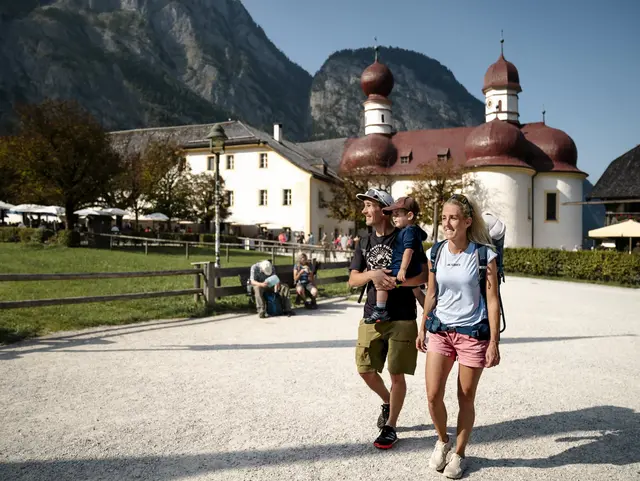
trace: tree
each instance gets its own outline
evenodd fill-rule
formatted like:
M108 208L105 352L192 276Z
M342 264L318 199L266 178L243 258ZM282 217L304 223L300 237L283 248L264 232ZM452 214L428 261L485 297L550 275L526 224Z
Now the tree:
M157 141L149 144L143 155L147 159L142 174L143 184L148 185L150 190L144 194L146 199L154 212L160 212L171 218L186 218L190 217L192 210L190 203L191 198L190 169L187 163L184 151L171 138L163 141Z
M211 228L211 224L215 217L215 177L206 172L196 175L192 175L190 179L191 189L191 198L190 203L192 207L191 219L204 223L206 231L210 232ZM220 219L222 223L231 213L229 210L229 199L224 190L225 184L221 176L219 191L221 198L221 204Z
M16 141L11 137L0 137L0 200L10 203L18 203L18 193L19 173L14 162L11 162L10 152L11 148L10 143Z
M181 159L173 158L174 152L179 152L179 147L168 139L161 141L153 141L141 146L133 146L130 138L116 146L121 156L123 169L114 181L112 189L105 198L106 202L111 206L129 210L135 215L135 225L137 229L139 216L150 209L149 199L153 197L155 191L163 186L162 180L171 169L174 163L179 163Z
M120 157L112 148L109 137L95 118L74 101L46 100L41 104L18 107L19 129L17 134L8 145L6 154L12 159L20 177L20 193L23 202L38 202L64 206L66 210L66 228L72 230L77 216L73 212L83 205L94 203L109 190L110 184L121 169Z
M467 169L450 159L427 164L421 168L408 195L414 198L422 208L418 217L419 223L432 225L432 241L436 242L440 218L439 207L454 193L471 187L472 181L463 175Z
M331 194L331 199L326 203L329 210L329 216L335 219L355 222L356 230L366 228L364 217L361 213L364 204L355 196L359 193L364 193L370 188L379 188L390 193L390 189L392 184L392 177L373 168L356 168L344 173L340 174L340 181L333 183L330 188Z

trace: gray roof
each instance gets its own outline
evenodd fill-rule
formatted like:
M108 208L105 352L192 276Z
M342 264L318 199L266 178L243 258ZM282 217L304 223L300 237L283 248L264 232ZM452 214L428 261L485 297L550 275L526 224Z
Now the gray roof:
M596 198L604 200L609 199L640 199L640 145L638 145L611 162L611 163L595 185L588 198Z
M338 138L336 139L332 139L299 143L298 145L315 157L322 158L326 161L330 168L337 172L347 138Z
M291 142L284 139L280 142L276 141L271 135L247 125L240 121L221 122L228 138L227 145L255 144L262 143L267 145L294 164L318 178L327 181L336 181L338 177L328 160L323 163L323 157L307 150L302 145ZM189 125L172 127L150 128L111 132L115 147L121 151L132 150L142 150L150 141L172 140L187 149L192 148L207 147L209 143L206 137L214 124ZM324 167L325 162L330 168ZM315 144L319 142L311 142Z

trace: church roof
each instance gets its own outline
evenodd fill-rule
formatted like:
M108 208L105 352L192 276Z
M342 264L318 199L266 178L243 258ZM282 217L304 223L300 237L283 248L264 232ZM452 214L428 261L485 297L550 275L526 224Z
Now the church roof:
M485 93L490 89L505 89L507 88L516 90L517 93L522 91L519 80L519 74L517 69L514 64L506 60L501 52L499 59L489 67L485 74L484 78L483 93Z
M280 142L276 141L271 135L247 125L240 121L221 122L228 138L225 145L232 146L262 144L270 147L295 165L320 179L328 181L334 181L338 179L336 172L331 168L324 170L321 158L303 148L301 145L284 139ZM170 127L150 128L111 132L112 141L115 147L121 151L133 149L140 150L151 141L172 140L186 149L209 147L209 142L206 138L214 123L209 124L189 125Z
M640 199L640 144L611 162L607 168L593 188L589 198L608 199Z

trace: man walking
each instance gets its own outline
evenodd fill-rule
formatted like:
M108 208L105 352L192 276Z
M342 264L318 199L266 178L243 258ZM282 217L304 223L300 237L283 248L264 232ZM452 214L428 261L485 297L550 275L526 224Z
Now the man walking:
M396 288L396 279L388 275L392 257L394 241L398 231L391 223L391 216L383 215L382 208L393 205L393 198L385 191L370 188L366 193L356 195L364 204L363 213L365 217L366 225L372 229L371 235L363 237L357 245L351 265L349 283L351 287L366 286L367 294L363 318L370 317L376 305L376 289L389 290L386 306L391 322L365 324L362 318L359 325L356 352L356 363L358 372L367 385L383 400L382 410L377 423L380 433L373 445L380 449L389 449L397 442L396 425L406 394L405 374L413 375L417 364L417 351L414 341L417 335L417 311L413 288L426 282L428 271L427 258L423 253L418 261L423 265L421 274L406 281ZM383 369L386 361L391 380L390 392L379 374Z

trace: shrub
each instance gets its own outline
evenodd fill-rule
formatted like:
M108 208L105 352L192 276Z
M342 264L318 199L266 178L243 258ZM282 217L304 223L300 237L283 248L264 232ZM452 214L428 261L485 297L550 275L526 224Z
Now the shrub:
M511 248L505 249L504 260L504 271L534 276L561 277L590 281L611 282L626 285L640 286L640 256L621 252L589 251L565 251L550 249Z
M30 243L34 237L40 235L39 230L40 229L26 228L18 228L20 241L22 243Z
M68 247L76 247L80 245L81 236L79 232L66 230L60 230L57 234L54 240L53 240L56 244Z
M15 227L2 227L0 230L0 242L6 243L11 242L20 242L19 229Z

